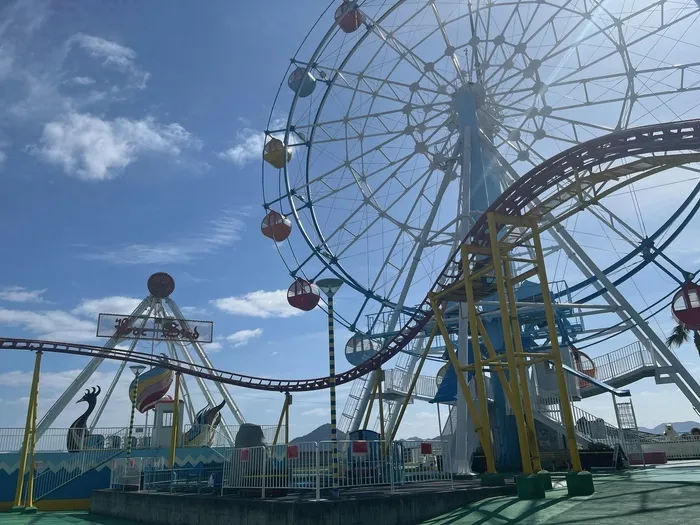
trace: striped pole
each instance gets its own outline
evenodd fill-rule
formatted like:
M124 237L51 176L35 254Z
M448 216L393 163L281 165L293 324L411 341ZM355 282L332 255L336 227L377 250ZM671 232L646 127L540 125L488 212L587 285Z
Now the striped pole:
M136 404L137 400L139 381L140 370L135 371L135 386L132 397L132 402L130 418L128 436L127 441L126 458L129 459L131 454L132 444L132 438Z
M339 476L337 430L336 405L336 395L335 360L334 337L333 298L333 293L328 294L328 322L329 344L329 366L330 400L331 430L332 454L332 477L333 497L339 497Z

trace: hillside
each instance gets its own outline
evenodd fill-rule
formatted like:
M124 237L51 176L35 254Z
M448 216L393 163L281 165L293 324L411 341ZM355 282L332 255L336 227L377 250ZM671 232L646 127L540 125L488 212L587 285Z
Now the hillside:
M689 433L692 428L696 427L700 428L700 423L693 421L685 421L683 422L677 422L671 423L675 431L679 433ZM662 423L652 428L640 427L639 428L640 431L648 432L654 434L663 434L666 424Z

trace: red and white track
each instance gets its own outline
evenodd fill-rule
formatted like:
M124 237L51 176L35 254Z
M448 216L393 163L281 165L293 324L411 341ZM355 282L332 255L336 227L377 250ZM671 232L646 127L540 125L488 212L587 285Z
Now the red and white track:
M634 182L672 167L700 161L700 120L685 121L639 127L609 134L568 149L536 167L506 189L487 211L502 215L519 216L527 213L541 217L540 229L545 230L597 201ZM171 359L166 363L151 354L87 345L16 338L0 338L0 349L39 351L88 356L164 367L190 375L231 385L254 389L284 392L319 390L330 387L330 377L310 379L288 380L261 378L225 371ZM335 376L336 385L349 382L373 371L396 355L414 338L424 331L433 315L427 296L402 329L372 358L358 366ZM450 286L459 276L458 249L430 290L436 292ZM477 221L465 239L465 243L487 246L489 235L485 213ZM525 237L516 240L524 243Z

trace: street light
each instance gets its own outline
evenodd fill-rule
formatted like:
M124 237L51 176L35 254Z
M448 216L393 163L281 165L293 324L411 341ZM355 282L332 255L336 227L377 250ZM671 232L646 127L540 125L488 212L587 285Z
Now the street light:
M134 422L135 411L138 393L139 379L140 374L147 368L143 365L131 365L130 368L135 375L135 385L132 397L131 411L127 442L126 459L130 458L132 443L133 424Z
M334 338L333 297L343 283L342 279L334 278L327 278L316 281L316 286L327 295L327 300L329 344L329 371L330 393L331 434L332 450L332 459L333 463L332 476L333 497L339 497L338 447L337 440L336 398L335 379L335 361Z

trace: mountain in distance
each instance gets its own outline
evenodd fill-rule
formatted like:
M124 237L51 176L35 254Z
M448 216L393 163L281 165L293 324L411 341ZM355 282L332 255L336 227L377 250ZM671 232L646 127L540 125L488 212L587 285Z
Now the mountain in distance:
M320 426L314 430L307 434L290 440L290 443L294 444L308 442L315 442L330 441L331 439L330 424L327 423ZM339 430L337 432L337 440L342 441L348 439L345 433ZM415 441L420 442L426 439L414 436L407 439L401 439L401 441ZM439 440L441 436L438 436L432 440Z
M327 423L320 426L306 435L295 438L290 441L292 444L308 442L312 442L331 441L331 433L330 424ZM337 432L337 439L341 441L346 439L346 434L339 430Z
M683 422L675 422L671 423L675 431L679 433L690 433L691 429L695 427L700 428L700 423L693 421L685 421ZM667 424L663 423L652 428L640 427L639 428L640 431L655 434L663 434L663 433Z

